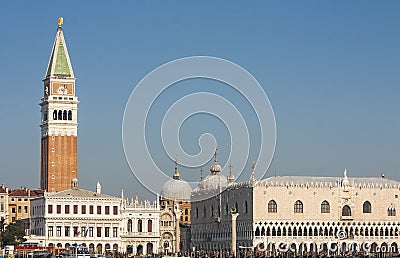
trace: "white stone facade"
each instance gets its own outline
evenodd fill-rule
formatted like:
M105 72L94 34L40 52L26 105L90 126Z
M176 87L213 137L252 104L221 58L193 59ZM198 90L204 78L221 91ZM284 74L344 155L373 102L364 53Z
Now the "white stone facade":
M211 199L192 203L192 243L197 249L214 250L231 250L231 217L228 212L233 208L239 213L237 220L237 244L238 250L249 250L244 247L258 247L259 251L267 251L271 255L279 250L279 245L287 247L291 245L290 250L298 255L307 252L323 252L332 255L344 254L353 251L388 255L397 254L400 243L400 217L396 211L400 206L400 182L383 178L347 178L346 172L343 178L324 177L273 177L255 182L234 183L229 185L221 194L221 209L218 208L219 195ZM215 209L219 209L221 216L215 215Z
M3 226L4 228L6 224L8 224L9 217L8 192L8 188L5 188L4 184L2 184L0 188L0 223L3 223L2 227Z
M57 192L46 192L45 196L31 200L31 217L29 241L38 242L44 246L53 246L57 248L67 248L75 244L86 246L91 252L96 253L118 252L123 253L144 254L149 251L158 252L159 238L159 208L156 201L151 205L149 201L139 202L128 202L122 198L101 194L101 188L98 184L96 192L76 188ZM138 227L141 222L141 228Z
M128 201L128 199L124 199L122 203L121 216L122 219L121 224L121 236L122 250L135 255L149 254L158 253L160 240L159 222L160 220L160 209L157 200L152 203L148 201L139 201L137 197L135 200Z

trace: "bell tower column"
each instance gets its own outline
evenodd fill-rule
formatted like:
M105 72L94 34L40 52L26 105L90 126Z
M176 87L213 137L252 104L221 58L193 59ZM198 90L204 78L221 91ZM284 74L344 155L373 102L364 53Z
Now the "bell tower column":
M48 191L60 191L70 189L72 179L78 178L77 151L77 130L78 124L77 115L78 105L79 101L75 93L75 79L62 29L63 19L59 17L57 30L46 74L44 80L43 97L40 102L41 110L41 158L40 189Z

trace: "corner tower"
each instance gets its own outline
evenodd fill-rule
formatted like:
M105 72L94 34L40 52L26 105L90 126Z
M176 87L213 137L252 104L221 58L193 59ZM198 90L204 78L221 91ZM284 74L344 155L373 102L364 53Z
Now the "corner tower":
M63 19L59 17L57 32L44 80L43 97L40 104L41 108L41 160L40 189L48 191L59 191L71 188L71 180L78 177L77 156L77 121L78 99L75 93L75 79L62 29Z

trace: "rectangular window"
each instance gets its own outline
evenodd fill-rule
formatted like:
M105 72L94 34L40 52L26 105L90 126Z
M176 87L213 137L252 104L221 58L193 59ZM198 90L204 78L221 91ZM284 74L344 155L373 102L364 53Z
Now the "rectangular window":
M28 213L28 206L24 206L24 213Z
M51 214L53 213L53 205L50 205L49 203L48 208L48 213Z
M70 205L65 205L65 214L69 214L70 212Z
M73 231L74 237L77 237L78 235L78 228L76 225L74 228L73 226Z
M94 214L94 209L93 205L90 205L89 208L89 212L90 214Z
M117 227L113 227L113 237L118 237L118 228Z
M110 214L110 206L105 206L105 214L108 215Z
M118 215L118 206L113 206L113 215Z
M110 237L110 228L109 227L105 227L105 237Z
M94 236L93 232L94 234L94 228L93 227L89 227L89 237L93 237Z
M75 205L73 206L74 214L78 214L78 205Z
M22 213L22 206L18 206L18 213Z
M48 229L48 236L51 237L53 236L53 226L49 226Z
M67 237L71 236L70 235L70 227L69 226L65 226L65 230L64 235Z
M61 236L61 226L57 226L56 229L56 236L59 237Z
M57 214L61 214L61 205L57 205Z
M86 237L86 227L81 227L81 235L82 237Z
M86 214L86 205L82 205L81 208L81 212L82 214Z
M16 208L14 206L12 209L12 213L15 214L16 212Z
M101 214L101 206L97 206L97 214Z
M101 237L101 230L102 228L101 227L97 227L97 237Z
M4 203L0 203L0 212L4 212Z

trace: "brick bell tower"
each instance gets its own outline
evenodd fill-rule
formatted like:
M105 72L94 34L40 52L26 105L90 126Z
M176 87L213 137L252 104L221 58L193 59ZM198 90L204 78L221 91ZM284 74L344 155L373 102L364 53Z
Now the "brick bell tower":
M55 191L55 192L73 188L71 184L73 178L78 178L77 155L77 121L78 99L75 95L75 79L62 29L63 19L59 17L58 22L58 27L48 66L44 81L44 94L40 104L41 108L41 161L40 188L49 192Z

